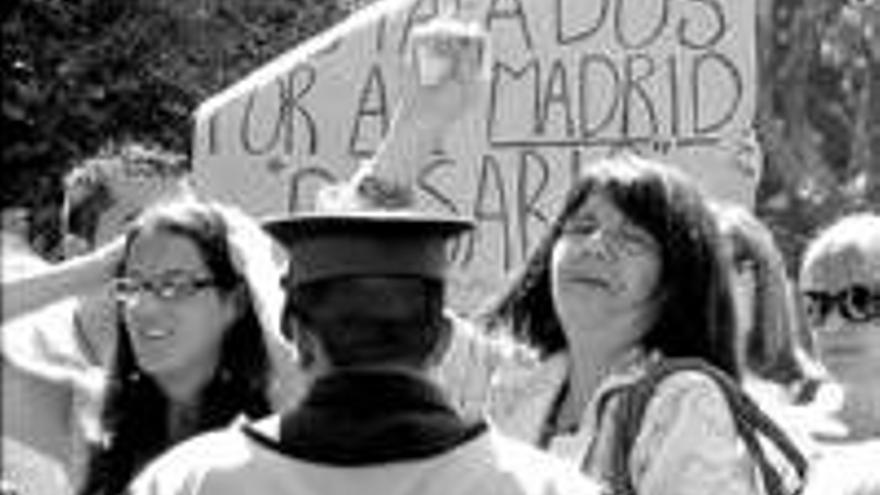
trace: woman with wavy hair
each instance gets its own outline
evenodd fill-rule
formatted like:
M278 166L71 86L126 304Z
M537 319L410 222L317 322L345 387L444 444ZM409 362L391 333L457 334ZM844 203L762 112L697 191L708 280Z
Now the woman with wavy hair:
M720 233L706 198L689 179L668 166L632 155L621 154L587 166L523 270L485 315L490 327L504 329L534 345L543 357L536 369L502 371L493 387L489 413L503 429L580 464L585 472L602 478L618 493L650 494L763 493L750 452L742 447L736 415L719 380L735 384L743 374L736 352L736 333L732 293ZM699 368L675 370L647 388L639 388L655 370L682 360L703 363ZM643 416L630 415L623 391L648 390ZM623 451L620 432L634 433Z

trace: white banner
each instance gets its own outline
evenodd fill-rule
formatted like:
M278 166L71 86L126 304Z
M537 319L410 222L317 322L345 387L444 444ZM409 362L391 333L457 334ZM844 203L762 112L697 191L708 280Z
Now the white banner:
M474 216L479 228L455 253L461 272L453 292L453 305L466 311L497 286L500 279L521 264L582 165L614 148L629 146L684 168L716 196L751 205L756 178L752 170L736 165L717 143L750 127L756 99L755 0L391 0L377 4L285 54L203 104L197 112L194 169L197 186L218 199L235 202L257 216L309 208L317 186L350 175L358 159L370 156L388 127L400 86L400 70L413 27L443 12L482 24L491 35L492 54L490 86L486 100L457 125L442 150L422 166L418 191L430 208Z

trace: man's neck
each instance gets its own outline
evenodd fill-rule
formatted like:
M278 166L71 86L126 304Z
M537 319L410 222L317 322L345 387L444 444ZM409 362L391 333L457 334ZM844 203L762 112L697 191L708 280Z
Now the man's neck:
M333 365L313 370L317 379L333 375L350 373L355 374L375 374L373 375L388 374L394 375L398 374L420 379L430 379L430 373L426 368L402 363L376 363L342 367Z

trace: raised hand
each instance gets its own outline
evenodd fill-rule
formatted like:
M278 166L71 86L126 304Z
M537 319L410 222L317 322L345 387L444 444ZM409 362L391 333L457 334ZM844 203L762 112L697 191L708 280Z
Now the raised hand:
M436 19L415 28L412 34L410 55L405 66L405 92L401 110L403 119L414 118L418 124L431 126L441 132L476 106L485 88L488 77L487 62L489 58L488 38L484 30L477 24L463 22L450 17Z
M409 55L402 65L402 91L391 127L372 160L361 164L358 170L345 182L322 189L317 195L316 209L326 211L339 211L375 208L395 209L416 206L418 196L413 191L422 166L428 162L432 151L438 149L441 140L456 121L477 105L487 84L488 37L479 26L462 22L446 16L420 26L413 30Z

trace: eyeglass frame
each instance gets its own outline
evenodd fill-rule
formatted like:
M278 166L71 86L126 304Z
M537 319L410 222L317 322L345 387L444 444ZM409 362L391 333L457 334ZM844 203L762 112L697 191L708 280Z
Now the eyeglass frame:
M866 323L880 318L880 285L872 286L865 284L852 284L843 289L834 292L814 290L802 290L804 312L808 322L812 325L821 326L826 321L832 310L836 310L841 317L850 323ZM819 316L814 316L815 311L810 310L818 304L821 308ZM857 304L853 301L857 297L865 302ZM865 308L855 308L863 304Z
M112 292L116 300L121 303L129 304L143 296L144 292L148 292L158 300L166 303L179 302L190 298L206 289L218 287L218 282L215 277L207 275L201 277L193 275L186 278L186 274L175 274L156 277L149 279L138 279L131 277L115 277L112 282Z
M559 231L560 238L570 238L574 237L591 238L599 231L601 235L601 240L604 245L609 245L627 256L638 257L658 252L660 248L652 236L635 225L630 227L628 232L626 227L611 228L595 220L587 219L572 218L562 224Z

